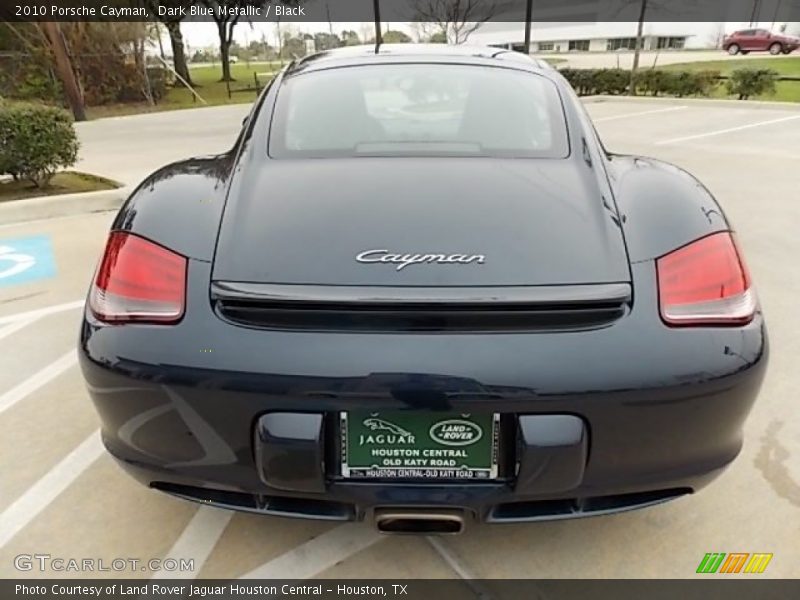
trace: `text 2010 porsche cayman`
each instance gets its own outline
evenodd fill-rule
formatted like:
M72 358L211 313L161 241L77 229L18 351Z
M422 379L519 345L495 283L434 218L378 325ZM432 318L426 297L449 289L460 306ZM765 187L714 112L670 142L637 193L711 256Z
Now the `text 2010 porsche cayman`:
M90 291L80 340L81 366L101 419L105 446L126 469L151 488L194 500L258 513L337 520L371 519L384 532L459 532L468 521L513 522L584 516L645 506L694 492L720 472L741 450L743 424L760 387L767 360L766 327L729 221L707 189L689 174L661 161L606 152L574 92L557 72L538 60L502 50L408 45L348 49L317 54L289 65L258 98L233 149L223 155L186 160L161 168L138 187L118 214Z

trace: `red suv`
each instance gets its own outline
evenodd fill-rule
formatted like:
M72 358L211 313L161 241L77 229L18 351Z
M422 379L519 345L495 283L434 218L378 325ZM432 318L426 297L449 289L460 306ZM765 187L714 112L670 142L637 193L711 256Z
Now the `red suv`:
M781 53L788 54L800 46L800 38L778 34L774 34L765 29L748 29L734 32L724 38L722 48L730 54L735 55L739 53L747 54L751 51L768 51L775 56Z

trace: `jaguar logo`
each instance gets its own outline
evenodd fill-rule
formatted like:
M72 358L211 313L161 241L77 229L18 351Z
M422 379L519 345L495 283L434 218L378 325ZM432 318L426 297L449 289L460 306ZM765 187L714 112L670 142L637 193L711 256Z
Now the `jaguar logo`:
M358 441L360 446L367 444L412 445L415 443L415 437L412 433L401 427L383 419L373 416L363 421L363 425L374 433L361 434Z
M473 444L480 440L483 434L482 429L476 424L466 420L458 419L450 419L435 423L430 429L429 432L431 439L443 445L450 446L465 446Z
M364 263L384 263L397 265L395 270L399 271L411 265L420 264L484 264L485 256L481 254L465 254L461 253L447 254L439 253L417 254L404 254L392 252L386 249L374 249L361 252L355 256L357 262Z
M411 436L411 433L391 422L374 417L363 420L363 425L373 431L385 430L389 433L401 436Z

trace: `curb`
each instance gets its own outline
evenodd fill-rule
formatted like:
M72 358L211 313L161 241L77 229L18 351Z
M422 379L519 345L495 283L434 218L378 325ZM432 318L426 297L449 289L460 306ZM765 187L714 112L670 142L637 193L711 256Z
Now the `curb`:
M120 207L130 193L131 188L126 186L118 189L49 196L0 202L0 224L4 225L86 213L116 210Z
M595 95L591 96L584 96L580 98L583 103L593 104L613 101L614 102L669 104L694 105L700 107L717 107L730 108L787 110L800 111L800 102L759 101L753 100L716 99L706 98L685 98L665 97L614 95Z

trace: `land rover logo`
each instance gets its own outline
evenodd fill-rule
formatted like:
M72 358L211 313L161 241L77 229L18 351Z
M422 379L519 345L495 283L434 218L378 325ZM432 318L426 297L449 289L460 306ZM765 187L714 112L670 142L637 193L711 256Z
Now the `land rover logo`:
M384 249L374 249L361 252L355 258L358 263L385 263L397 265L395 270L399 271L410 265L421 264L484 264L485 256L481 254L469 254L457 253L451 254L437 253L415 254L405 253L397 253Z
M469 421L458 419L451 419L436 423L430 428L429 433L431 439L441 444L448 446L465 446L473 444L482 438L483 433L481 428L477 425Z

